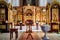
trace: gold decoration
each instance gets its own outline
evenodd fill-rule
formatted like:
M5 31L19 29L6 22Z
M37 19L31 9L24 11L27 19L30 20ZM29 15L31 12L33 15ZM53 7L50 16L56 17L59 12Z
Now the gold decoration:
M58 25L53 25L53 27L52 25L53 29L58 29Z

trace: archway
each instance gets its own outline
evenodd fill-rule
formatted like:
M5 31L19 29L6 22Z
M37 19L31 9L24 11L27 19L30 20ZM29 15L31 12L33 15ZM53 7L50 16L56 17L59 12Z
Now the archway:
M60 15L59 17L60 13L60 8L59 4L53 4L51 7L51 31L53 31L58 32L58 31L60 27L59 26L60 24L58 23L60 19Z
M8 22L8 10L7 3L3 1L1 1L0 4L0 24L1 28L0 29L4 31L2 32L6 32L8 30L6 22L6 19Z

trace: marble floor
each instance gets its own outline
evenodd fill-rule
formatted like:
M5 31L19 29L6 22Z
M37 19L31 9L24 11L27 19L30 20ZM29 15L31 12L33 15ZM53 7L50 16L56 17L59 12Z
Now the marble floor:
M47 35L50 38L50 40L60 40L60 34L57 34L57 33L47 33ZM10 40L10 33L0 33L0 40ZM32 36L33 34L38 36L38 38L40 38L41 39L44 36L44 33L43 32L35 32L35 34L34 33L32 33ZM24 35L25 36L25 34L27 35L27 33L24 32L18 32L18 39L17 40L19 40ZM12 40L15 40L15 34L13 33L14 35L13 35L13 39ZM25 33L25 34L24 33Z

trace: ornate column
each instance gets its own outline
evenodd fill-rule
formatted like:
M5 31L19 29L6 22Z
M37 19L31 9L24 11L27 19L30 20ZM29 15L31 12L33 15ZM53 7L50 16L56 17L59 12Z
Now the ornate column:
M22 9L22 24L24 24L24 15L23 6Z
M36 15L35 10L35 6L34 9L34 15L33 13L34 18L34 26L36 22L35 21L36 21L35 18Z

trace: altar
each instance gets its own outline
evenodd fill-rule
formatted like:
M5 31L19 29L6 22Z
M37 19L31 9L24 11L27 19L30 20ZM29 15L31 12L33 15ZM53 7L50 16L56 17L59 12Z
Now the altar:
M22 30L20 30L20 26L16 26L14 27L18 29L18 32L25 32L29 30L29 26L22 26ZM37 26L30 26L33 28L31 30L34 32L38 32L42 31L40 26L39 25L37 30L36 27Z

